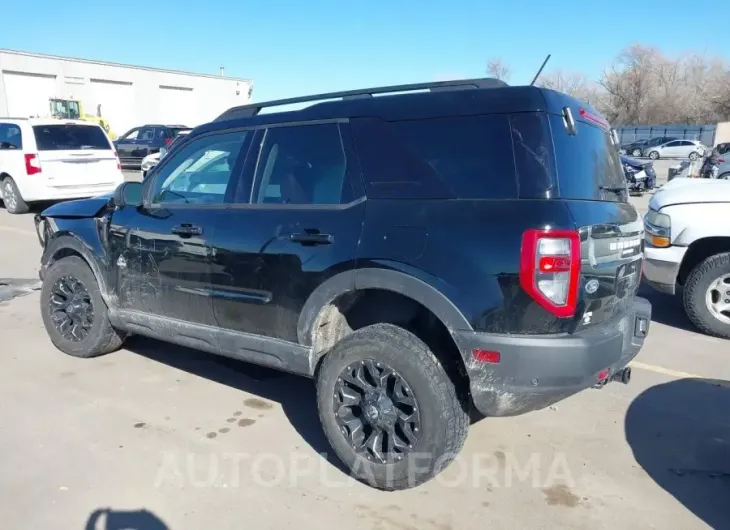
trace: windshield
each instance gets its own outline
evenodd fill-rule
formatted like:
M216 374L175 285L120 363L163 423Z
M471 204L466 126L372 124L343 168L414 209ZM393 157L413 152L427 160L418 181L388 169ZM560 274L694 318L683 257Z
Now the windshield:
M625 202L627 198L625 178L619 157L608 131L581 121L576 121L576 135L569 135L561 116L551 115L550 117L554 140L560 192L561 198L574 199Z
M68 150L84 150L88 149L101 150L110 150L111 146L108 139L100 127L93 125L61 124L54 125L42 125L34 126L33 129L37 145L39 151Z

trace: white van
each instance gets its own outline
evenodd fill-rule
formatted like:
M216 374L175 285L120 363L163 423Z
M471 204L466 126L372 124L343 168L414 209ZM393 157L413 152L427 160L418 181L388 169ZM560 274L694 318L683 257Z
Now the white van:
M124 179L118 156L104 130L96 124L74 120L0 118L0 197L9 213L16 214L28 212L30 202L82 198L111 193Z

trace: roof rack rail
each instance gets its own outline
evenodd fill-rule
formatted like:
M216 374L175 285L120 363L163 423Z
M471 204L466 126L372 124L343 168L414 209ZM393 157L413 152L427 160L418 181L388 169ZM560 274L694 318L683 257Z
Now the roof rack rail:
M234 107L221 114L215 121L221 121L235 118L256 116L264 108L309 102L321 101L333 99L351 99L368 98L378 94L388 94L421 90L440 91L474 88L493 88L508 87L507 83L495 78L477 78L458 80L421 83L359 89L283 99Z

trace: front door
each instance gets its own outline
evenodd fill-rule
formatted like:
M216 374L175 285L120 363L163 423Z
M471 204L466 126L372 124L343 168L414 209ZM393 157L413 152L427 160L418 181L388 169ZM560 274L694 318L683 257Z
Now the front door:
M249 155L233 204L225 217L218 217L211 241L211 276L216 319L219 327L297 342L297 325L302 308L313 291L329 277L354 266L365 210L361 184L345 123L319 123L319 124L273 127L259 133L253 145L260 146L260 152Z
M145 183L144 205L138 208L122 208L112 215L110 230L113 279L120 308L157 315L188 322L211 325L215 324L210 293L209 241L215 229L215 220L225 202L229 181L237 182L232 176L236 160L244 142L246 132L234 132L201 136L164 161L155 173L154 178Z
M136 141L139 136L140 128L135 128L122 135L115 143L116 149L122 164L128 164L132 162L134 151L136 147Z

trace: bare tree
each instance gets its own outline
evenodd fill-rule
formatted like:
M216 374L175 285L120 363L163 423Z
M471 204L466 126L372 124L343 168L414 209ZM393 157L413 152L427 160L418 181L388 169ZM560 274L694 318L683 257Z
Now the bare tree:
M730 120L730 70L726 60L693 53L689 53L674 57L666 56L656 48L635 44L619 52L612 63L606 68L598 81L590 79L580 72L568 72L557 70L543 74L538 80L538 85L566 93L593 105L615 125L628 124L664 124L675 123L702 124ZM501 59L493 59L488 64L487 71L491 76L503 79L509 77L510 68Z
M486 72L488 76L494 78L499 79L503 81L508 81L511 75L511 71L508 65L500 58L492 58L487 62Z

